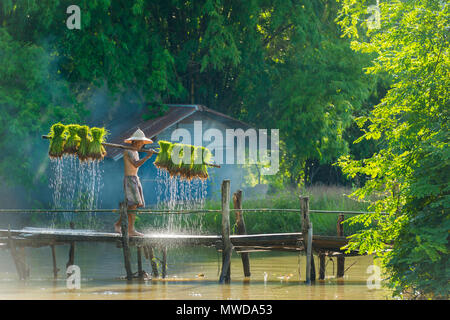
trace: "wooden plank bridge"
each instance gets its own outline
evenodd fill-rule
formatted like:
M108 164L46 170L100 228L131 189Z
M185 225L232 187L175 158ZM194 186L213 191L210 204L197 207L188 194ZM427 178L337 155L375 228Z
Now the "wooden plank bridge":
M346 253L341 249L349 242L343 235L342 223L344 216L340 211L331 211L309 210L309 197L300 197L300 209L242 209L242 193L239 189L233 196L234 209L230 209L230 180L224 180L222 184L222 210L175 211L143 209L135 210L141 213L170 214L195 213L209 211L222 211L222 235L208 235L152 233L141 236L128 236L127 205L121 202L119 210L84 210L88 212L118 212L122 217L122 234L116 233L101 232L90 230L76 230L71 223L71 229L58 229L26 228L18 230L0 229L0 248L9 249L13 258L20 279L26 279L29 275L29 267L26 263L24 247L50 246L52 252L54 277L57 277L58 269L56 265L55 246L69 244L69 257L66 267L75 263L75 242L111 242L116 243L118 248L122 248L126 272L128 281L133 279L134 275L132 271L130 255L130 247L136 247L137 257L137 270L136 277L141 279L145 276L142 267L142 251L150 263L153 277L158 277L159 273L154 257L154 249L161 249L163 253L162 266L162 278L166 276L166 268L167 248L178 246L204 246L213 247L222 252L222 267L219 283L228 283L231 279L230 275L231 253L233 249L242 257L244 276L250 277L250 266L249 253L257 251L288 251L306 255L306 282L310 283L315 280L316 276L314 260L314 252L319 256L319 280L324 279L325 275L325 257L335 257L337 261L337 277L343 277L344 271L345 256L357 255L357 252ZM246 230L243 215L245 211L293 211L301 213L301 232L294 233L246 234ZM310 212L325 213L339 213L337 224L337 236L314 235L310 216ZM69 210L14 210L0 209L0 213L23 212L72 212ZM238 234L230 234L230 211L234 211L236 216L236 229ZM356 214L361 212L346 212Z

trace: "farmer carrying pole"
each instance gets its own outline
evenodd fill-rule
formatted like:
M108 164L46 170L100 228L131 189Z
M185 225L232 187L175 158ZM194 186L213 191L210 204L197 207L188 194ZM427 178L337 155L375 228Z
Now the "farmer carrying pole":
M124 164L124 189L125 197L128 206L128 210L134 210L137 208L146 206L143 194L143 190L137 173L140 166L141 166L151 157L154 152L152 149L145 152L149 153L143 158L139 159L138 149L139 151L145 144L149 144L153 142L152 140L147 138L142 130L137 129L135 133L129 138L123 141L126 143L131 143L136 150L137 151L125 150L123 154ZM131 236L142 236L143 234L136 231L134 226L136 215L135 213L128 213L128 234ZM116 232L121 233L121 219L119 216L119 220L113 225Z

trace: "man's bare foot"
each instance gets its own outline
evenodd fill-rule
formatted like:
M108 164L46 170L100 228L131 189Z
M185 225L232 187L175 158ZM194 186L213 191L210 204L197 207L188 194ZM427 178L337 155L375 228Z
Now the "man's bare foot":
M120 224L115 223L114 226L114 228L115 232L121 234L121 228Z
M128 235L131 236L142 236L145 234L136 231L135 229L130 230L129 228L128 233Z
M144 236L144 234L136 231L135 229L131 230L128 230L128 235L131 236Z

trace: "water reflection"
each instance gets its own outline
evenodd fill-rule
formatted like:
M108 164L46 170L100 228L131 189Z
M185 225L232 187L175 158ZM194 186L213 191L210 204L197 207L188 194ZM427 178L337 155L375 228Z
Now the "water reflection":
M41 248L27 249L28 262L31 267L31 279L24 282L18 281L13 262L7 250L0 250L0 299L221 299L225 300L232 299L384 299L390 296L386 289L369 290L366 285L367 274L365 272L368 265L373 264L373 260L370 256L346 258L346 264L350 265L357 261L349 270L345 279L334 279L332 264L326 266L326 279L309 286L304 284L304 277L305 260L303 255L300 259L301 278L298 274L298 255L294 253L272 253L262 252L250 254L251 270L252 275L249 279L243 276L241 259L237 254L233 254L231 268L231 284L219 285L217 271L221 269L216 250L212 248L174 248L168 250L168 277L164 279L155 279L147 281L134 281L130 283L118 278L124 274L122 251L111 244L99 244L95 246L81 243L76 246L75 263L81 268L81 290L67 290L64 270L59 271L59 278L54 282L50 248L46 247ZM57 264L60 269L64 268L67 261L68 246L58 246L56 250ZM150 273L151 269L149 261L144 259L143 269ZM136 261L132 260L133 268L136 272ZM278 279L289 274L289 278ZM137 259L133 251L132 259ZM156 256L160 257L160 252L156 251Z

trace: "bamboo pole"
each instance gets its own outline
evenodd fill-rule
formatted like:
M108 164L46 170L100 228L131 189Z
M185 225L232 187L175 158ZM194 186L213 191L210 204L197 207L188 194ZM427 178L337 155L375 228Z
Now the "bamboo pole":
M121 225L122 237L123 251L126 274L127 280L131 281L133 276L132 274L130 256L129 242L128 231L128 221L127 206L126 202L122 202L120 203Z
M148 149L140 148L142 149L137 149L130 145L130 146L123 145L111 143L103 142L102 145L106 147L123 149L125 150L129 150L141 152L158 154L160 152L153 149ZM208 163L206 165L217 168L221 168L221 166L216 164ZM49 135L42 135L42 138L45 139L51 139Z
M219 283L229 283L231 279L230 274L231 255L232 251L232 246L230 238L230 212L229 208L230 194L230 180L223 180L222 185L221 191L222 195L222 239L223 243L222 260L222 269L219 280Z
M337 257L337 278L341 278L344 277L345 269L345 259L344 255L341 255ZM342 222L344 221L344 214L340 214L338 217L337 224L337 236L343 237L344 235L344 230Z
M242 212L238 210L239 211L235 211L237 231L237 233L241 235L245 235L247 234L246 229L244 218ZM246 277L250 277L251 275L250 268L249 255L247 252L243 252L240 254L243 265L244 276ZM234 209L242 209L242 190L239 190L233 194L233 201Z

